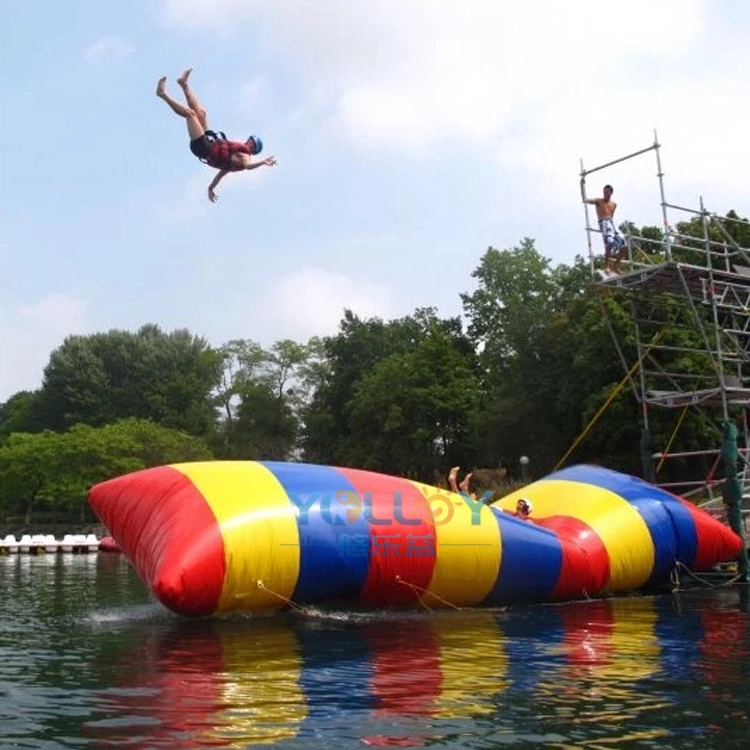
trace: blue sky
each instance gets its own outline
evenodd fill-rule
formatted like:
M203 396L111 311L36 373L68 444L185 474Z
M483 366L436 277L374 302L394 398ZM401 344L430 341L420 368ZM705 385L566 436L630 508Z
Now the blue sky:
M344 308L389 319L429 304L445 316L461 313L459 293L473 289L471 274L488 246L507 248L529 235L556 265L588 251L578 187L580 160L589 168L649 146L658 130L668 201L696 208L702 195L710 211L750 213L746 182L750 140L747 136L750 6L740 0L631 0L627 2L454 0L0 0L0 97L3 115L0 149L0 402L18 390L38 388L50 353L69 335L138 327L152 321L167 330L184 327L216 344L245 337L267 346L280 339L335 333ZM171 93L179 94L173 80L187 66L195 67L192 82L209 113L209 124L238 139L256 131L280 164L225 178L219 188L219 204L209 204L205 191L214 173L189 154L186 127L154 94L157 77L167 74ZM660 224L657 171L652 152L591 177L590 192L598 194L604 181L614 183L619 220Z

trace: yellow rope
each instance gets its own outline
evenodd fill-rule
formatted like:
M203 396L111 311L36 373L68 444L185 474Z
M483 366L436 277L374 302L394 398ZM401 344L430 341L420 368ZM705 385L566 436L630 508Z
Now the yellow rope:
M257 580L257 587L265 591L283 601L291 607L296 610L300 612L304 612L305 610L303 607L297 604L290 599L270 589L266 586L262 580Z
M673 585L673 592L681 589L681 583L679 574L680 568L691 578L701 584L710 588L715 588L736 585L742 577L738 574L727 580L717 583L712 582L707 579L696 574L678 560L671 574L671 581Z
M409 587L418 594L420 598L420 602L427 610L432 611L432 608L422 600L422 594L427 594L433 597L445 605L460 612L461 608L442 598L433 592L406 581L399 576L395 575L395 581Z
M624 387L630 379L638 366L639 366L665 332L665 328L661 328L654 336L648 348L638 360L633 365L624 377L613 390L609 397L592 418L582 432L576 439L563 456L557 463L554 468L555 472L563 465L570 455L588 434L598 421L601 416Z
M678 560L676 563L671 575L671 579L674 592L682 590L682 583L680 580L680 570L683 570L688 576L702 585L714 589L726 586L735 586L742 581L742 576L738 573L725 581L720 581L719 583L715 583L695 573L683 563Z
M660 471L669 454L670 448L676 437L682 422L688 410L688 406L685 406L682 411L676 425L664 450L662 453L661 458L656 468L656 475Z

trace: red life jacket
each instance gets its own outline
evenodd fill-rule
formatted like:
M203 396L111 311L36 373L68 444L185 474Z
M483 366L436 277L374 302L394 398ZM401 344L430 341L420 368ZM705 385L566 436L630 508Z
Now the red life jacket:
M252 154L246 143L230 141L223 137L223 133L216 134L212 131L206 131L205 135L209 138L209 154L204 161L210 166L223 171L242 171L244 167L233 164L231 157L233 153L243 153L251 156Z

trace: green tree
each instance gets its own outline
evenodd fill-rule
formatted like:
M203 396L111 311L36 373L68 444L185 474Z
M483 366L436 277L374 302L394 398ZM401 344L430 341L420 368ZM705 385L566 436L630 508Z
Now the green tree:
M524 376L533 388L534 400L526 431L533 441L527 448L539 474L552 470L578 438L583 438L566 462L593 462L637 472L640 466L638 450L639 430L637 403L632 389L624 378L626 370L615 345L618 340L628 364L635 358L635 347L626 300L620 296L603 293L590 283L582 294L570 300L563 309L552 317L541 339L540 354L535 376L526 362L518 387L523 387ZM558 274L577 274L577 268L559 267ZM608 402L607 407L594 424L592 420ZM584 261L577 259L579 270Z
M314 394L303 411L305 459L319 462L362 466L430 477L436 466L460 452L468 455L477 391L476 361L471 343L463 333L459 319L440 320L433 308L415 310L414 315L387 322L376 318L361 320L349 310L345 311L338 335L323 340L306 373L314 385ZM455 393L458 383L474 385L459 395Z
M164 427L149 420L129 418L96 430L91 430L91 434L96 435L102 442L102 455L109 454L112 458L116 458L116 451L121 448L121 453L135 458L144 468L161 465L182 462L211 460L214 456L204 439L190 434L185 431ZM85 432L85 428L78 426L71 431L72 434L77 428ZM111 469L105 466L106 472L111 475Z
M726 219L716 216L707 216L705 224L702 216L695 216L692 220L676 223L676 235L673 239L674 246L672 252L674 259L683 262L705 266L706 240L711 241L711 249L714 254L712 263L715 268L723 268L725 263L730 260L744 266L748 263L742 258L737 256L735 245L744 248L750 248L750 223L732 210L726 214Z
M148 467L182 461L211 459L212 454L203 441L180 431L162 427L146 420L128 419L99 428L80 424L61 434L48 430L38 433L14 433L0 449L0 505L7 514L22 514L27 525L31 522L33 510L54 511L83 518L87 510L85 494L91 485L118 475Z
M0 503L5 515L22 514L26 524L30 523L35 506L49 504L54 498L52 491L61 440L57 433L46 430L39 433L22 433L12 434L0 449Z
M220 384L217 390L217 402L221 410L223 420L228 428L225 433L225 437L230 434L239 395L245 388L254 384L261 378L264 364L268 358L268 353L257 343L251 340L235 339L223 345L219 350L222 360L222 367Z
M561 308L562 292L555 280L549 261L536 250L532 239L524 238L519 246L502 251L489 247L471 277L477 279L477 289L471 294L465 293L461 295L464 311L469 320L468 334L481 352L481 359L487 372L495 376L512 366L516 355L539 347L539 336L552 316Z
M216 403L220 411L220 418L214 440L214 448L218 457L223 458L249 457L246 450L239 446L236 431L236 410L241 401L240 394L257 383L262 373L262 368L268 357L267 352L257 343L251 340L233 339L219 348L222 363L220 383L216 390Z
M38 392L20 391L13 395L4 403L0 404L0 445L4 442L12 432L35 432L42 429L38 412Z
M395 474L425 479L431 478L436 468L446 469L449 463L471 464L473 453L473 430L480 398L480 382L476 360L469 343L463 336L457 319L442 321L431 314L422 318L423 335L407 352L393 353L380 361L357 381L347 407L349 440L347 453L343 456L346 463Z
M535 476L551 471L564 455L567 463L581 461L598 463L635 474L641 473L640 446L643 407L639 401L640 386L629 371L638 358L631 301L627 293L604 289L590 282L587 265L579 256L573 266L550 267L528 243L505 252L489 251L478 270L479 288L474 294L462 296L483 365L483 399L478 431L485 466L499 461L518 474L521 454L530 457ZM653 328L639 327L643 344L659 337L659 367L654 366L657 352L650 348L647 355L652 371L694 373L696 381L712 370L695 327L695 315L668 295L656 294L648 301ZM651 410L647 416L655 444L668 445L676 416L673 410ZM706 426L698 415L686 414L681 429L685 446L705 445ZM650 233L648 226L641 231L642 237Z
M135 334L117 330L85 336L70 336L52 353L44 374L43 384L39 397L40 418L46 427L61 431L79 423L100 426L128 417L150 419L159 424L202 436L208 436L215 427L214 391L219 383L222 359L220 353L208 346L205 340L180 329L166 335L156 325L146 325Z
M294 448L297 434L297 420L287 400L273 392L266 383L256 383L245 388L238 406L229 457L263 460L288 460Z
M304 394L301 372L307 361L307 347L291 340L277 341L270 350L264 350L258 343L248 340L233 340L221 348L224 364L222 382L218 395L218 401L222 410L222 419L216 441L218 455L224 458L287 459L294 453L299 430L300 410Z
M552 326L559 325L559 317L583 286L584 270L582 261L573 269L552 269L550 261L536 250L533 239L524 238L518 246L502 251L489 247L472 276L478 281L476 291L460 295L469 322L468 333L476 347L482 367L482 406L477 428L482 448L481 462L486 466L506 465L511 470L517 469L521 455L530 456L539 466L541 453L548 463L550 451L543 448L551 442L550 435L556 434L551 402L559 385L550 375L559 373L549 363Z
M359 378L370 372L377 363L391 354L406 352L417 337L419 326L414 319L404 319L387 323L377 317L363 320L347 308L339 325L339 332L336 336L323 338L322 343L323 354L315 373L318 380L313 396L303 411L304 434L303 441L304 456L308 460L323 463L344 463L350 447L348 404Z
M589 461L637 472L640 466L637 396L623 376L635 356L635 343L626 296L606 292L591 283L587 261L578 256L572 266L553 266L535 250L533 241L526 239L519 246L506 251L488 250L474 275L479 281L476 292L462 295L471 334L480 353L483 376L483 398L477 428L483 466L502 464L518 476L521 456L531 458L532 474L537 476L550 472L580 437L578 445L566 461ZM608 408L596 416L606 403Z

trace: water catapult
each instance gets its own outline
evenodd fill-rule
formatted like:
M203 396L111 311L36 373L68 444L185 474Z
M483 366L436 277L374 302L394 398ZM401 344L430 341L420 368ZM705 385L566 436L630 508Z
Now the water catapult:
M600 467L579 465L560 470L492 504L409 480L362 470L299 463L240 461L215 461L166 465L129 474L93 486L88 501L158 600L172 611L191 617L235 611L265 612L293 605L325 605L361 607L467 607L570 600L654 588L668 583L676 567L701 572L739 556L744 541L729 528L689 502L634 477ZM523 521L510 513L522 495L534 505L533 521Z

